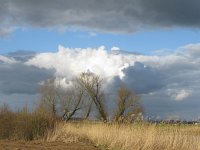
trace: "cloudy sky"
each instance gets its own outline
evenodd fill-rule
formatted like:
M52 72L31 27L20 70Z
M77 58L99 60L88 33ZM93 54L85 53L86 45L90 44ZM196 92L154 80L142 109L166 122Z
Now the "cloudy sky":
M0 103L9 103L14 108L19 107L25 104L33 105L38 98L38 85L43 81L53 76L58 78L63 82L68 82L75 76L84 71L89 70L102 76L106 81L108 89L114 91L116 86L124 83L131 89L140 94L144 104L147 113L155 116L166 117L179 117L188 119L197 119L200 115L200 102L198 98L200 97L200 57L200 12L199 8L200 4L199 0L105 0L0 0Z

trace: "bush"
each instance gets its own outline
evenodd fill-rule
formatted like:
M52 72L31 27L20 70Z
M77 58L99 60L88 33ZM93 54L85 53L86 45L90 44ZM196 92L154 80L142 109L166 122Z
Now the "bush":
M15 112L10 111L9 107L6 105L4 105L4 106L0 108L0 139L11 139L30 140L38 139L43 138L45 137L48 131L54 129L55 125L55 124L57 120L44 113L36 112L31 112L26 108L14 113Z

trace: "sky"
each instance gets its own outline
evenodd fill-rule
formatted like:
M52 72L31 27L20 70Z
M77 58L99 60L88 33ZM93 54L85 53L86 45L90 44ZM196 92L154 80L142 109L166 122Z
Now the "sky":
M117 87L125 83L130 89L135 91L140 95L145 107L147 113L159 117L165 117L191 119L198 119L200 116L200 101L198 100L200 87L200 81L199 77L200 73L200 12L199 8L200 4L198 0L104 0L25 0L0 0L0 7L0 100L1 104L5 102L16 108L25 104L34 105L35 101L39 98L38 87L41 82L53 76L59 80L64 84L68 84L73 77L83 72L88 70L102 76L107 82L106 86L114 93Z
M9 52L13 52L18 50L35 51L39 52L52 51L56 52L60 44L66 47L75 48L79 47L81 48L105 46L109 49L116 46L123 50L136 52L146 54L151 54L158 50L164 49L170 51L174 51L178 47L192 43L196 43L200 42L199 31L194 30L190 29L163 29L148 31L139 31L135 33L125 34L117 34L96 32L82 31L69 31L62 33L55 31L50 31L47 29L35 29L31 28L25 30L19 29L14 32L8 37L0 39L0 54L4 54Z

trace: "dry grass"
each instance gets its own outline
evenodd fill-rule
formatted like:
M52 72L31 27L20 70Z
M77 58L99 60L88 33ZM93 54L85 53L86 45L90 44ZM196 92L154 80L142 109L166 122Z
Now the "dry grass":
M25 108L17 112L10 111L9 107L6 105L0 108L0 139L8 139L27 140L44 139L44 138L48 141L61 141L67 143L85 143L89 145L94 145L102 147L105 146L111 149L116 150L121 150L119 149L128 150L200 150L200 126L190 125L174 125L160 124L158 125L145 123L123 124L111 123L91 122L71 122L67 123L61 122L55 128L56 120L47 114L41 111L30 112Z
M97 123L85 122L83 123L73 123L61 124L54 132L49 135L47 141L52 141L76 142L76 140L83 139L88 139L92 141L98 145L107 145L110 149L139 150L196 150L200 150L200 127L193 125L182 125L178 126L162 124L163 125L157 125L141 123L129 124L111 124Z

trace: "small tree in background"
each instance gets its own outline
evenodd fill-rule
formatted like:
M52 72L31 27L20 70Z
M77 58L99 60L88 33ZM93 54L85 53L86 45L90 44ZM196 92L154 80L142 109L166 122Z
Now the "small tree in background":
M140 98L136 94L132 92L127 88L125 86L121 86L119 90L118 89L117 98L117 104L114 116L113 117L114 120L118 122L121 121L132 121L141 119L143 111L142 107L140 103Z
M41 100L38 107L39 111L44 111L48 113L54 117L56 117L57 109L58 104L59 100L58 90L55 85L55 79L53 78L51 79L49 79L46 81L40 86Z

